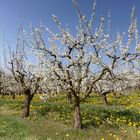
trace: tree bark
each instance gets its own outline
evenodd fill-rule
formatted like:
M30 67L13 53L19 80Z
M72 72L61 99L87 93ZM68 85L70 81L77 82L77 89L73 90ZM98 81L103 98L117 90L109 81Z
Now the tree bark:
M15 99L15 95L16 96L14 92L12 95L12 99Z
M108 102L106 94L104 94L102 95L104 103L107 105L109 105L109 102Z
M14 92L11 92L12 99L15 99L15 95L16 96Z
M67 101L68 103L72 103L72 94L69 92L68 91L67 97Z
M31 94L30 90L26 90L25 93L25 109L23 113L23 117L29 117L30 113L30 104L33 97L33 94Z
M75 96L74 105L74 128L77 129L82 129L82 121L80 111L80 101L78 97L76 98Z
M4 98L4 94L3 92L1 98Z

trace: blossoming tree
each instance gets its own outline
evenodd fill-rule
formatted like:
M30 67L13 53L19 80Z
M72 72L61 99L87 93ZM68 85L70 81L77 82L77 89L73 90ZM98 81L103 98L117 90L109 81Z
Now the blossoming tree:
M79 19L79 23L76 29L75 34L72 34L68 26L64 27L57 17L54 14L53 19L57 26L59 31L56 33L47 28L43 25L41 25L37 28L31 27L31 35L26 41L26 33L20 27L18 34L16 49L17 50L10 54L10 70L17 83L26 97L25 102L25 110L23 114L24 118L29 116L30 103L35 94L39 88L40 84L41 84L42 91L52 92L66 91L66 94L72 96L74 100L73 102L74 108L74 129L82 128L82 120L80 112L80 103L86 99L94 91L94 87L99 83L106 84L106 82L100 82L106 80L108 76L113 80L115 79L119 79L118 75L121 75L121 72L118 68L127 64L133 65L133 61L139 56L139 51L140 46L138 33L137 26L137 22L135 14L135 8L132 9L132 11L128 33L128 40L124 42L124 32L122 35L118 32L116 36L111 35L110 30L110 18L108 22L107 30L105 30L104 25L104 18L102 17L99 25L95 30L94 28L96 3L93 4L93 8L90 20L87 20L86 16L81 13L79 6L76 0L74 0L73 3L77 12ZM37 55L39 63L35 62L30 63L32 59L31 53ZM45 32L49 33L49 37L47 41L45 40L44 35ZM136 40L135 46L137 47L131 48L133 40ZM106 85L104 87L106 92L107 90ZM28 57L29 52L31 52Z
M49 29L42 26L36 29L32 27L32 46L34 46L37 55L42 58L42 62L47 68L50 74L49 78L55 87L60 87L69 93L69 91L74 99L74 128L82 128L82 121L80 113L80 103L88 97L93 92L94 86L97 82L106 77L106 74L110 75L110 77L115 78L116 71L116 67L124 63L131 63L139 54L131 49L131 43L135 37L136 39L136 49L139 45L137 27L135 13L135 9L132 10L131 20L128 32L128 40L126 44L123 43L123 35L121 36L119 32L114 40L109 32L110 20L108 21L107 33L104 29L104 19L105 18L101 17L101 21L99 27L93 31L93 25L95 17L95 11L96 3L93 4L93 9L90 20L87 20L85 15L82 15L77 1L73 1L76 10L79 18L79 26L77 26L75 35L72 35L68 27L63 27L62 24L56 16L52 16L60 32L55 33ZM44 35L44 31L46 30L50 33L49 44L45 42ZM49 73L46 73L47 78Z
M39 71L37 63L34 63L30 60L34 59L29 54L31 50L31 48L28 48L27 50L27 46L26 41L27 41L25 37L27 36L22 27L21 25L18 31L17 39L16 50L12 52L13 51L8 51L10 52L9 59L9 66L8 68L13 76L15 80L18 85L18 87L25 96L25 109L23 113L23 117L28 117L30 112L30 104L34 96L37 92L38 88L39 90L39 85L41 80L41 76L39 73Z

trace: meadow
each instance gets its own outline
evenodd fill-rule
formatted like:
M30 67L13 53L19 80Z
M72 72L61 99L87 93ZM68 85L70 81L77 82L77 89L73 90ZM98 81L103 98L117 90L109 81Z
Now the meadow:
M108 96L108 100L111 105L105 105L99 95L94 94L84 102L81 105L81 113L84 126L83 130L74 130L72 125L73 119L73 104L68 104L65 95L58 96L57 98L49 98L46 102L42 102L39 97L39 95L36 95L31 104L31 113L28 118L24 118L23 119L21 115L24 107L24 96L17 96L14 101L11 96L6 96L2 99L0 97L0 140L139 140L140 138L140 91L135 91L119 96L116 98L110 94Z

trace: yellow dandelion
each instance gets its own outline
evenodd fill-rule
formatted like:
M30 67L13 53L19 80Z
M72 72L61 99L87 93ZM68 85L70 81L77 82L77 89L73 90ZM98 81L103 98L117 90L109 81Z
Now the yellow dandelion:
M66 134L67 138L69 135L70 134Z

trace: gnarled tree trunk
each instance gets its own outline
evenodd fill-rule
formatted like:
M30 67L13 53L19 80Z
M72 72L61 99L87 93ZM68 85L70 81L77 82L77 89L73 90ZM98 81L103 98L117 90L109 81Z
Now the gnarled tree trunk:
M30 93L32 92L28 89L25 91L25 109L23 113L23 117L28 117L30 113L30 104L32 99L34 95Z
M78 97L76 98L75 96L74 103L74 128L77 129L82 129L82 121L80 111L80 101Z

